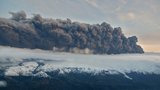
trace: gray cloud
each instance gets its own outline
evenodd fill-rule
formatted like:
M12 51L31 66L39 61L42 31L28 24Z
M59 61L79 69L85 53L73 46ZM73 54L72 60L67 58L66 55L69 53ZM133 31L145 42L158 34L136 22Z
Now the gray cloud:
M144 41L146 40L142 38L148 36L148 35L152 36L148 40L148 42L153 43L154 46L153 38L156 41L158 41L158 38L155 38L155 34L151 32L159 33L160 25L159 26L160 14L159 7L160 1L158 0L146 0L148 1L140 0L44 0L26 0L17 0L17 2L5 1L2 2L0 6L1 7L0 9L2 12L19 10L23 9L28 12L31 13L39 13L43 16L47 17L62 18L72 18L70 19L91 23L99 23L103 21L108 21L106 22L112 23L113 26L122 26L122 28L126 28L125 32L123 33L134 33L137 35L142 36L143 33L143 37L142 37L138 37ZM6 16L6 14L2 13L0 14ZM18 8L15 8L15 4L16 6Z

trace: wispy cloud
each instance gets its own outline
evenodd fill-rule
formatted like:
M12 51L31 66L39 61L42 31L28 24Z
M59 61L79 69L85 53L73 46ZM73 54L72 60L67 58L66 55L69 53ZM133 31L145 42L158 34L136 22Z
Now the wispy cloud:
M133 12L126 12L128 13L123 13L118 15L118 18L123 21L133 20L136 19L136 14Z
M100 6L97 4L97 0L85 0L86 2L95 7L98 8Z

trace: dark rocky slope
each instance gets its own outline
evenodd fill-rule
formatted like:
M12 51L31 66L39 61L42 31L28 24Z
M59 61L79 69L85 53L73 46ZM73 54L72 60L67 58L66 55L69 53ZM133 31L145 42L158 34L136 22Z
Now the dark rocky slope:
M132 53L144 53L143 49L138 45L135 43L138 41L136 36L127 37L123 34L121 29L120 27L114 28L113 28L108 24L104 22L101 24L96 24L92 25L84 23L74 22L73 22L69 19L65 20L55 19L42 18L39 14L34 15L32 18L26 18L26 15L24 11L21 11L16 13L10 12L12 16L12 18L8 19L4 18L0 18L0 45L10 46L24 48L32 48L32 49L36 48L48 50L52 50L54 46L55 47L60 51L73 51L75 47L76 49L81 50L88 48L89 51L90 49L90 53L94 53L103 54L107 53L108 54Z
M0 75L0 79L6 81L7 83L7 87L0 87L1 90L160 90L160 76L158 75L153 74L149 74L133 73L129 73L128 75L133 77L133 80L128 79L119 74L117 75L105 75L101 74L97 75L93 75L89 73L70 73L62 75L56 73L52 73L54 74L52 78L48 78L32 77L26 77L22 76L16 77L1 77Z

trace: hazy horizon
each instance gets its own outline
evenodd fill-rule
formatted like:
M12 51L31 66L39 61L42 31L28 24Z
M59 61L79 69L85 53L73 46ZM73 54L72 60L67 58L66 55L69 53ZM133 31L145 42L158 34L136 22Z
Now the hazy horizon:
M160 5L159 7L160 1L158 0L44 0L19 0L15 1L9 0L1 0L0 3L0 8L1 14L0 12L0 17L5 17L7 18L11 16L7 13L10 11L16 12L22 10L24 10L30 18L32 14L35 13L41 14L43 17L59 19L64 19L69 18L73 21L77 21L87 23L93 24L100 23L104 22L104 21L110 24L114 27L121 27L124 34L128 36L134 35L138 36L139 42L139 44L143 47L145 52L160 52L160 44L159 40L160 36L160 21L159 23L160 17L160 10L159 12Z

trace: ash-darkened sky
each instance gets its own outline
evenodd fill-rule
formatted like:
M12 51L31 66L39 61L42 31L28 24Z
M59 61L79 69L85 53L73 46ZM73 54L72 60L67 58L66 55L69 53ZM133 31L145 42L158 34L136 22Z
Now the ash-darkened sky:
M155 52L160 51L160 9L160 0L0 0L0 17L10 17L8 13L10 11L16 12L22 10L24 10L28 15L28 17L35 13L41 14L43 17L56 18L64 19L69 18L74 21L78 21L92 24L97 23L101 23L105 21L106 22L110 24L114 27L116 27L120 26L125 34L131 36L129 35L134 35L138 36L139 40L139 44L141 44L145 50L146 51L153 51Z

